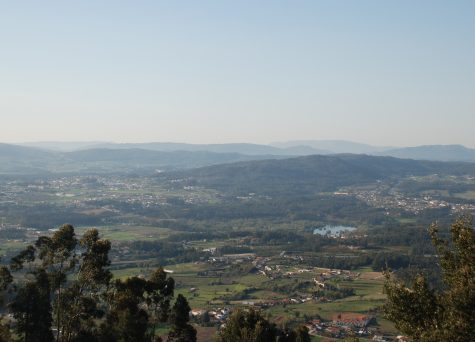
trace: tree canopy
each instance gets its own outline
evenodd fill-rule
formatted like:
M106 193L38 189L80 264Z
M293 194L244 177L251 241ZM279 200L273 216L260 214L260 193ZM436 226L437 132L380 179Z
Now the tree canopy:
M192 341L196 339L196 331L188 322L190 308L185 298L180 294L172 308L175 282L162 268L156 269L146 278L136 276L124 279L114 280L108 266L110 265L109 254L111 247L110 241L100 238L97 229L87 230L80 239L76 236L73 225L63 225L50 237L41 235L34 245L30 245L11 259L9 266L0 266L0 294L2 309L10 311L16 321L14 332L21 342L48 342L54 340L64 342L160 341L160 337L154 335L158 324L169 322L171 329L179 338L168 337L170 341ZM0 342L14 340L11 328L0 321Z
M441 239L438 224L431 225L430 232L433 244L437 252L439 263L442 273L444 288L438 291L430 288L426 279L423 275L416 276L411 288L396 279L387 271L385 288L388 298L385 308L386 317L395 322L398 329L416 341L475 341L475 317L474 313L475 305L475 232L473 228L471 215L459 218L450 226L450 240Z
M258 342L262 341L289 342L310 342L310 337L308 333L308 329L304 326L300 326L293 330L277 328L275 324L271 323L262 316L260 312L252 309L248 311L238 309L234 311L227 321L224 328L219 332L218 342Z

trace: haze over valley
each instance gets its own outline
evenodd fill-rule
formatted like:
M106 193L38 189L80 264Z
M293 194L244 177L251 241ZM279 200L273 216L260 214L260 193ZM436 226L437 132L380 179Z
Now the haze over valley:
M344 342L475 341L475 137L475 39L475 1L228 1L91 1L61 2L47 0L0 3L0 342Z
M5 144L0 144L0 172L5 174L12 173L26 174L30 173L91 172L132 171L171 170L193 168L210 165L243 161L271 159L285 159L299 156L314 155L358 154L380 156L390 156L405 159L462 162L475 162L475 150L459 145L432 145L402 148L380 147L345 141L301 141L263 145L244 143L222 144L209 144L205 145L177 143L129 143L125 144L92 142L76 143L51 142L45 143L24 143L19 145Z
M0 145L0 242L4 260L12 260L19 250L44 235L53 237L64 222L72 222L79 237L92 227L112 243L110 271L117 277L138 275L146 277L154 268L163 266L176 281L175 290L187 297L193 312L191 319L201 341L211 340L236 308L254 308L298 324L307 322L309 333L316 338L344 337L349 333L342 317L351 317L359 323L350 329L364 337L382 334L394 337L398 332L378 308L385 302L381 271L387 262L396 270L400 279L409 279L415 268L433 275L431 281L434 287L440 281L432 259L427 227L434 220L446 226L457 216L475 212L475 167L472 150L461 146L445 145L402 148L378 147L344 141L299 141L268 145L246 144L215 144L203 145L168 143L117 144L113 143L37 143ZM164 335L171 330L164 324Z

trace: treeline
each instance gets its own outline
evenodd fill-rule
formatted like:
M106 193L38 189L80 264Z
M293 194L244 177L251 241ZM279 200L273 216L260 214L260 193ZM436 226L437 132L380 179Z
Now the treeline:
M313 258L308 261L309 264L313 266L318 267L334 269L340 269L351 270L362 267L372 265L373 259L370 255L364 254L365 255L351 256L341 256L341 257L333 255L324 255Z
M196 341L196 330L188 323L190 308L185 298L179 294L173 303L175 282L160 268L151 273L148 278L132 277L125 279L114 279L108 267L110 263L109 256L111 245L109 241L99 238L97 230L89 230L78 240L71 225L64 225L50 237L42 236L38 238L35 244L29 246L11 259L9 265L0 267L0 286L2 302L1 312L10 312L14 320L1 320L0 341L12 341L16 335L21 341L34 342L58 341L65 342L162 341L156 334L156 329L159 323L169 323L168 341Z
M320 288L316 291L315 295L319 297L324 297L328 299L335 300L344 298L355 295L355 291L354 288L348 287L338 287L332 284L327 282L324 288Z
M358 255L348 256L322 255L308 260L309 264L316 267L351 270L363 267L370 266L375 271L383 271L388 269L395 270L408 268L411 264L413 268L422 269L426 267L428 258L418 255L412 255L402 254L399 252L378 252L376 253L367 253Z
M0 204L0 214L10 222L26 227L33 227L39 229L47 229L52 227L56 227L70 220L74 222L78 225L94 226L101 225L110 220L113 214L105 212L97 215L89 215L80 212L76 212L75 209L65 206L42 203L28 206L17 203Z
M467 191L475 191L475 185L467 182L462 181L444 180L441 179L432 181L420 181L408 179L398 183L397 187L403 192L409 195L418 195L425 191L431 191L437 190L448 193L447 197L451 197L458 193L463 193ZM442 198L445 196L432 196Z
M377 272L387 268L396 269L406 268L410 265L415 266L425 262L425 255L433 255L434 251L427 229L416 226L405 227L401 225L375 230L370 230L367 235L355 238L350 235L344 240L304 232L285 229L249 231L231 231L183 232L174 234L166 239L153 241L136 241L121 243L120 246L127 246L129 250L128 258L153 257L163 264L178 262L191 262L206 259L211 254L190 246L187 242L202 240L216 240L227 239L235 237L239 238L235 245L229 244L216 249L216 255L256 252L259 254L259 246L285 246L285 250L303 253L307 252L318 253L328 246L343 247L348 246L364 248L367 252L361 253L354 253L350 255L318 254L310 257L306 256L307 262L314 266L327 268L342 269L356 269L361 267L370 266ZM391 247L398 246L411 247L406 254L399 252L388 252L378 251L383 247Z
M299 220L322 221L335 217L351 219L354 222L367 222L370 220L375 224L382 224L391 219L384 215L384 210L368 206L363 202L351 197L340 197L320 195L316 196L296 196L294 191L283 195L270 198L254 198L247 200L241 200L233 198L228 198L220 203L208 204L196 204L190 205L186 203L175 203L165 209L167 214L172 217L194 220L223 220L246 219L286 219Z
M119 248L128 248L129 253L127 254L126 259L130 260L147 258L145 259L155 259L155 261L161 264L168 264L192 262L200 260L210 255L208 253L198 249L190 247L186 247L183 243L173 242L166 240L157 240L153 241L141 240L128 242L119 244Z

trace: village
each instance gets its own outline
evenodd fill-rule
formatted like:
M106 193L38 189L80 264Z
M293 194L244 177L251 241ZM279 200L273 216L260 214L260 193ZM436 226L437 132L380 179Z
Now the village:
M425 210L436 209L446 209L454 213L461 213L469 211L475 211L475 204L459 202L454 197L450 200L444 199L427 194L422 194L419 196L410 196L398 190L391 189L385 184L379 183L373 189L353 188L345 188L338 191L334 192L334 196L352 196L367 203L368 205L379 208L383 208L387 211L387 215L397 214L397 211L401 210L412 214L417 215Z

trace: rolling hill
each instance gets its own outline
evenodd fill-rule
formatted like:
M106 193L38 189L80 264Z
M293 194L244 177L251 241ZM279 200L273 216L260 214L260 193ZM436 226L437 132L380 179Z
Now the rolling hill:
M136 149L167 152L175 152L179 151L196 152L231 153L247 155L268 155L285 156L319 154L327 154L331 152L307 146L292 146L281 148L268 145L245 143L207 144L196 144L163 142L137 143L112 143L106 142L102 143L86 142L82 143L42 142L36 143L26 143L22 146L41 148L47 150L68 152L93 149L107 149L111 150L126 149Z
M342 153L363 154L370 154L374 153L388 149L389 148L374 146L370 145L351 141L343 140L293 140L295 141L277 142L273 143L270 145L280 148L290 148L298 146L306 146L306 147L326 152L327 153L319 153L322 154L338 154Z
M281 158L285 156L255 155L245 155L237 153L221 153L205 151L158 151L134 148L113 149L99 148L68 152L50 151L29 147L6 144L0 144L0 174L28 174L51 173L111 172L115 173L119 172L152 171L156 169L170 170L196 168L210 165L235 162L239 161L256 160L271 158Z
M391 178L412 175L427 175L435 173L457 175L475 175L475 163L421 161L389 157L347 154L322 156L318 155L276 160L249 161L203 168L174 173L165 176L185 179L188 184L243 194L254 192L271 195L278 193L289 192L310 193L326 191L333 191L342 186L368 183Z
M422 146L410 147L386 150L377 154L384 155L400 158L407 158L421 160L455 161L475 162L475 149L467 148L461 145L426 145Z

